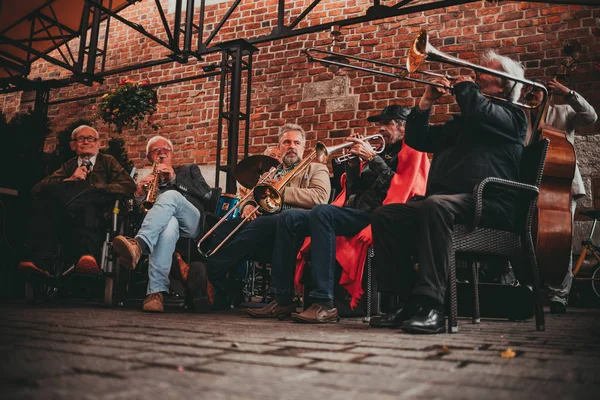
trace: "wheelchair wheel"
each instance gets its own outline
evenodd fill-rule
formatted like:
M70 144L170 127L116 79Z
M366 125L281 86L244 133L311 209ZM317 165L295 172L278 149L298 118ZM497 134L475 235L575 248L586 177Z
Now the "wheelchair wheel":
M592 278L591 283L594 294L599 298L600 298L600 263L597 263L593 268Z
M114 278L112 277L106 277L105 279L104 296L104 304L110 307L114 307L116 304L115 305L114 290Z
M126 296L127 286L129 278L128 271L117 261L115 264L115 269L113 275L105 277L105 281L104 302L106 306L113 307L123 305L123 302Z

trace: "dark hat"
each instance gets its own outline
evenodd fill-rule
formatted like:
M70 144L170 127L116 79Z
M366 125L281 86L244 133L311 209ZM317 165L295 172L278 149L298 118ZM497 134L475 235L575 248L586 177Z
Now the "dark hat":
M389 120L399 119L406 120L411 110L410 108L397 105L392 105L385 107L380 115L371 116L366 119L370 122L391 121Z

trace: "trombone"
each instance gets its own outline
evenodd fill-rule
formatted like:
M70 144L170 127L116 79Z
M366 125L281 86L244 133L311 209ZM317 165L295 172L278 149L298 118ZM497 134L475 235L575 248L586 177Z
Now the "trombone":
M427 81L410 77L408 69L400 65L393 64L375 60L371 60L355 56L347 55L342 55L332 51L319 49L312 47L305 49L303 51L308 60L318 62L322 64L332 65L343 68L348 68L365 72L374 73L380 75L409 81L419 83L427 83ZM387 67L402 71L399 73L389 72L377 70L350 64L349 59L384 67ZM449 75L436 73L429 71L419 71L421 74L436 77L442 77L448 79L453 79ZM328 54L328 56L321 58L315 57L312 53Z
M300 161L298 165L281 179L273 184L268 183L275 175L277 168L273 167L264 175L260 179L256 186L222 217L200 240L197 245L198 251L203 257L207 258L216 253L260 208L267 213L271 214L279 212L283 208L282 194L283 190L291 181L294 178L306 170L317 156L323 155L327 155L345 148L353 146L355 142L349 142L327 148L322 142L316 142L315 149L309 156ZM202 243L242 204L252 194L259 207L257 207L236 226L214 249L204 252L201 248ZM372 140L381 140L383 146L374 151L379 154L385 149L385 142L382 135L377 134L360 139L363 141L368 142Z
M435 77L442 77L452 81L455 77L430 71L416 71L424 60L440 62L467 68L506 79L540 89L543 93L543 100L539 104L533 105L517 102L513 102L504 98L484 94L484 96L490 98L511 103L526 109L535 109L546 104L548 100L548 91L544 85L523 78L519 78L503 72L477 65L461 59L453 57L438 50L429 43L426 30L421 30L410 49L407 59L406 67L378 61L348 55L344 55L330 51L313 48L308 48L303 51L309 60L324 64L337 66L409 81L452 90L453 86L449 87L440 83L409 77L410 73L418 72L424 75ZM355 60L380 66L401 70L400 73L387 72L350 64L348 60ZM541 119L541 113L539 113L534 126L536 131ZM315 57L312 53L328 54L328 56L323 58Z

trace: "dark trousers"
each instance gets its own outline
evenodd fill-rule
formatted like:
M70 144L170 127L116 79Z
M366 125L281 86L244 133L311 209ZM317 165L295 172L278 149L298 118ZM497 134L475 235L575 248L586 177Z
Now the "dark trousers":
M474 213L474 202L471 194L456 194L452 195L433 195L423 200L401 204L391 204L379 207L373 213L371 219L375 257L375 264L379 290L386 292L399 293L406 298L408 294L426 296L443 305L446 293L449 262L452 249L452 233L455 224L467 223ZM481 225L508 229L512 223L504 210L492 201L484 201ZM416 273L411 255L418 264Z
M318 205L310 210L287 210L283 212L278 224L273 253L272 268L273 291L277 294L293 294L293 288L296 265L296 257L306 237L311 236L311 266L310 270L311 278L311 291L308 296L317 299L334 299L334 282L336 259L336 236L354 236L369 224L369 213L357 210L329 205Z
M38 198L33 200L32 209L32 217L29 244L24 258L31 259L41 268L47 269L51 267L51 261L56 251L56 245L60 243L63 249L63 253L67 260L76 260L81 256L85 254L93 255L99 263L107 223L103 213L110 208L112 197L106 192L93 189L83 182L79 184L75 182L64 182L44 191Z
M259 260L270 261L273 244L276 233L277 222L281 214L265 214L252 221L243 225L241 229L237 232L213 255L204 260L207 267L208 277L211 283L217 285L224 280L228 272L232 271L241 263L248 260ZM242 218L237 218L225 222L216 229L206 248L215 248L239 223Z

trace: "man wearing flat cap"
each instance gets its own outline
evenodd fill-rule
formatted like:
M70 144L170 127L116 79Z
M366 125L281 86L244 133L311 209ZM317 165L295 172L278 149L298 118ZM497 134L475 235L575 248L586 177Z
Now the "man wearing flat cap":
M338 311L333 305L336 260L342 268L342 278L340 282L352 297L351 307L355 307L362 294L362 273L367 250L371 240L370 223L370 213L380 205L395 202L403 202L416 195L424 195L429 164L426 154L418 152L403 144L404 124L410 109L393 104L385 108L380 115L369 117L369 121L379 123L378 133L384 137L385 149L378 155L371 145L355 135L345 139L353 144L348 151L357 157L347 162L346 171L341 180L344 189L332 204L316 206L310 210L288 210L280 216L272 263L272 288L276 299L263 309L247 310L251 316L264 318L287 316L293 309L294 275L297 283L302 273L303 254L310 252L311 265L310 272L310 293L305 301L312 305L303 312L291 316L296 322L311 323L333 322L338 320ZM310 250L308 242L304 243L306 238L310 238Z

